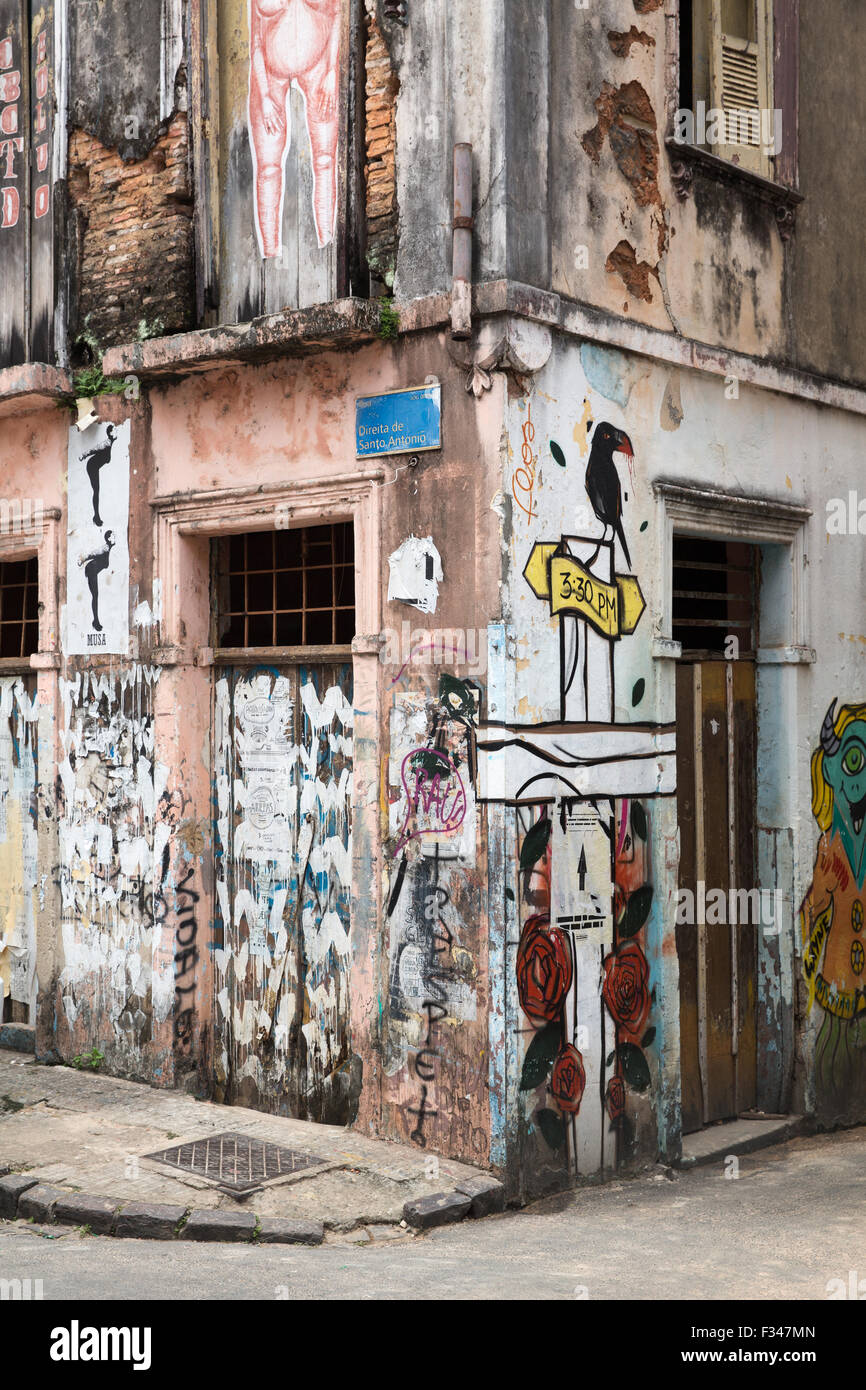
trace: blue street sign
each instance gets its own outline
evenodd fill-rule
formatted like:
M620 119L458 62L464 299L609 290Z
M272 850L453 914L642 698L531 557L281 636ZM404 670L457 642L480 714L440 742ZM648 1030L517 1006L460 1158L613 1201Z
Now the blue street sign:
M436 384L360 398L356 402L356 449L358 458L409 452L413 453L441 448L441 386Z

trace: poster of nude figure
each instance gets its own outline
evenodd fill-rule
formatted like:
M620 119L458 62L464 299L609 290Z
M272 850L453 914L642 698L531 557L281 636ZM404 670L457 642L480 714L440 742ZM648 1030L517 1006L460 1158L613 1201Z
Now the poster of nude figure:
M282 253L282 216L285 191L285 161L293 139L304 139L304 133L292 129L289 95L294 83L303 95L313 177L313 215L319 249L327 247L334 239L337 214L337 170L342 0L249 0L250 56L248 123L254 164L256 233L262 258L279 258Z
M100 652L124 655L128 653L129 583L128 525L130 474L129 455L130 423L117 424L98 422L81 433L75 426L70 429L68 453L68 493L67 594L65 654L72 655Z

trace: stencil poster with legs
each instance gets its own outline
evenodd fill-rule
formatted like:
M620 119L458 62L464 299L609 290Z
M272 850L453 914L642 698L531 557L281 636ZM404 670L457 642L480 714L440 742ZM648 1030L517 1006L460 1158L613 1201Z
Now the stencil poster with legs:
M128 541L129 487L129 446L130 426L128 421L118 424L99 422L82 432L75 428L70 429L68 456L68 518L66 655L100 652L125 655L128 649L129 564Z

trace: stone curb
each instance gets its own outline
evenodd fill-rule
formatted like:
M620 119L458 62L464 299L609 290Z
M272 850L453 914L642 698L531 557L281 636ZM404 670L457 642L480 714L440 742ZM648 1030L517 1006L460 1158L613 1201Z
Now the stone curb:
M53 1218L57 1223L89 1227L94 1234L106 1235L111 1234L119 1204L100 1197L92 1197L85 1194L64 1194L54 1204Z
M166 1204L133 1203L124 1206L117 1216L113 1234L119 1238L134 1238L171 1240L175 1238L181 1223L187 1215L188 1208Z
M212 1209L202 1210L173 1205L118 1201L43 1184L23 1172L0 1175L0 1220L29 1219L44 1224L55 1223L89 1228L95 1234L126 1238L277 1244L322 1245L324 1238L324 1223L308 1218L257 1217L254 1213ZM481 1176L463 1181L455 1190L433 1194L404 1204L403 1222L419 1232L459 1221L467 1217L478 1218L505 1210L505 1187L495 1179Z
M35 1053L36 1049L35 1036L35 1025L8 1022L0 1025L0 1047L20 1052Z
M461 1220L470 1214L473 1199L457 1191L439 1193L407 1202L403 1209L403 1216L409 1226L421 1230L429 1229Z

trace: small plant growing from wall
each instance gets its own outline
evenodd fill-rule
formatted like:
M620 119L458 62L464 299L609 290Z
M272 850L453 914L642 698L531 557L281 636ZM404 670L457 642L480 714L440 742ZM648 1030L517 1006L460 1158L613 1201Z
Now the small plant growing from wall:
M73 376L73 386L75 399L90 399L105 394L122 394L126 388L125 380L105 377L98 363L75 372Z
M94 1045L88 1053L76 1055L72 1060L71 1065L76 1069L80 1070L89 1069L97 1072L105 1059L105 1054L97 1047Z
M399 311L394 307L393 302L389 297L384 296L379 299L380 309L380 315L378 336L381 340L386 341L396 339L399 333L400 324Z
M126 382L121 379L105 377L101 365L103 350L101 345L89 328L86 320L84 329L75 337L74 344L78 356L91 359L73 372L73 400L88 400L104 394L122 394L126 389ZM63 404L69 404L68 398Z

